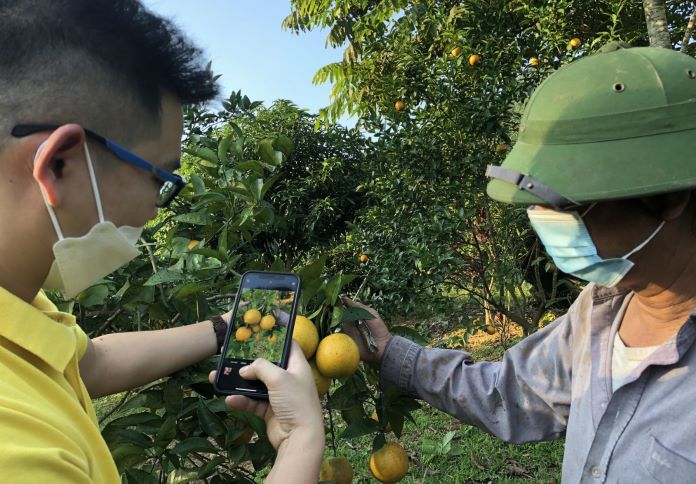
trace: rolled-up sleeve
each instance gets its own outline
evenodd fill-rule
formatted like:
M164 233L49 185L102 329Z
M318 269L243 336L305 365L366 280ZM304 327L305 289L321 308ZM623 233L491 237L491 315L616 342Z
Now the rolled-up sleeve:
M475 362L470 354L462 351L424 348L402 337L394 336L386 347L380 370L380 386L385 389L395 384L408 395L421 399L469 424L474 425L504 440L516 443L559 438L565 432L571 400L572 334L568 316L563 316L548 326L528 337L505 353L501 362Z

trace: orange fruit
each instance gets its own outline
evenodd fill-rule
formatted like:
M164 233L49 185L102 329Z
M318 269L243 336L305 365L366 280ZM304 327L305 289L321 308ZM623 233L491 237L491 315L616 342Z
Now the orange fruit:
M391 442L386 444L380 449L370 455L369 466L374 477L381 482L386 483L394 483L402 479L408 471L409 465L409 460L405 450L397 443Z
M576 37L577 38L573 38L569 41L569 45L573 48L576 49L580 47L582 44L581 40L580 39Z
M406 107L405 103L401 100L397 100L395 103L394 108L395 106L396 111L403 111Z
M259 333L261 330L260 325L253 325L248 327L254 332L252 333Z
M313 360L309 362L311 367L314 380L317 390L318 394L320 397L329 392L331 381L331 379L321 374L318 369L315 361Z
M334 333L321 340L317 349L315 358L318 369L322 375L332 378L340 378L352 375L358 368L360 360L359 348L353 339L349 336L343 333Z
M364 254L360 255L359 259L361 263L365 263L369 260L369 256L367 254Z
M201 242L197 240L191 240L188 245L187 247L189 251L190 251L196 248L196 246Z
M259 324L262 318L261 312L257 309L249 309L244 313L243 318L244 323L250 325L254 325Z
M276 342L278 338L277 334L273 334L268 337L268 341L271 343L275 343Z
M335 484L351 484L353 476L353 470L349 462L346 457L339 456L337 457L326 457L321 464L319 480L322 481L334 481Z
M292 337L301 347L306 358L310 359L315 352L319 341L319 336L317 328L312 321L305 317L298 315L296 317Z
M535 57L531 57L533 58L530 58L529 63L532 67L534 67L538 66L539 62L539 59Z
M456 58L457 56L458 58L461 53L461 48L459 47L454 47L456 48L452 49L451 53L450 53L452 57Z
M265 330L269 330L275 326L276 322L276 320L274 316L269 314L260 319L260 327Z
M245 341L252 335L252 330L247 327L241 327L236 330L235 335L235 339L240 342Z
M477 54L473 54L469 56L468 61L471 66L474 66L478 64L481 60L481 56Z
M486 328L486 332L490 335L494 335L496 332L494 325L488 324Z

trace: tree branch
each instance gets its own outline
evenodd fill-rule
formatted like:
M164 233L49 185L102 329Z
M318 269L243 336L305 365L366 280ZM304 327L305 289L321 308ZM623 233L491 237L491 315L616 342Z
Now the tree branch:
M672 45L669 33L666 13L665 0L643 0L643 4L645 15L647 28L651 47L658 47L671 49Z
M681 45L680 52L686 53L688 45L692 35L695 22L696 22L696 3L692 2L694 8L691 15L687 25L683 39Z

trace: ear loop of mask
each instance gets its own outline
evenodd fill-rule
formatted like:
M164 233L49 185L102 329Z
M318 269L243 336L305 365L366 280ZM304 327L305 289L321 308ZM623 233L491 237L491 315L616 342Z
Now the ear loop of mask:
M628 259L632 255L636 253L646 246L660 231L664 226L666 222L664 219L648 238L632 250L622 257L622 259ZM597 205L597 202L590 205L579 217L584 218L589 211Z
M88 170L95 199L99 219L100 223L104 221L103 211L100 194L94 171L90 153L85 140L84 144L84 148ZM40 190L51 220L59 240L65 239L53 207L49 204L48 199L42 187L40 187ZM47 142L48 141L46 140L38 146L34 159L34 165Z
M664 226L667 221L663 220L652 234L643 242L635 248L621 258L626 259L640 250L646 246L660 231Z

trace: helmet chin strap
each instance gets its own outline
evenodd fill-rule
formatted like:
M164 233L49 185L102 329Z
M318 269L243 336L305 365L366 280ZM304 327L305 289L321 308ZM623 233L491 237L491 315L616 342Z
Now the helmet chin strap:
M576 207L580 205L529 176L511 169L488 164L485 175L490 178L498 179L512 184L516 186L520 189L524 190L545 201L555 209L561 211L567 210Z

